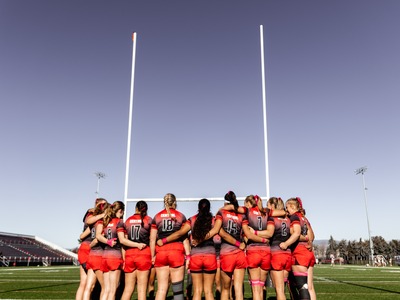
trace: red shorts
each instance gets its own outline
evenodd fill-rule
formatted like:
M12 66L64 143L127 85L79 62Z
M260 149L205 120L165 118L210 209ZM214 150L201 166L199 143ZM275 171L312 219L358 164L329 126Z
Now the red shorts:
M197 254L198 255L191 256L191 259L189 264L189 268L191 272L196 273L203 273L201 272L208 273L215 273L217 268L217 262L216 255L209 254L205 255Z
M88 243L81 243L81 244L78 251L78 260L80 264L83 264L87 262L89 255L90 249L90 244Z
M107 258L103 258L102 261L101 271L106 272L118 270L122 269L123 261L123 259L116 257L109 257Z
M313 252L309 250L304 246L302 245L298 245L294 250L292 254L293 259L292 261L293 265L298 265L308 267L312 266L311 267L315 265L315 257Z
M87 269L92 269L93 271L100 270L102 265L102 255L89 255L86 264Z
M128 249L125 254L125 259L124 272L127 273L131 273L136 270L142 271L146 271L151 269L152 265L150 247L147 247L142 250L141 250L137 248Z
M229 254L220 255L221 269L223 271L226 273L231 273L236 269L243 269L247 268L247 263L246 258L244 252L240 250L240 251Z
M265 248L261 249L254 249L247 250L246 256L248 268L257 268L259 267L264 270L269 270L271 267L271 255L270 248Z
M292 254L289 252L281 252L277 253L272 253L271 258L271 269L276 271L280 271L285 270L289 272L291 270L292 262Z
M183 266L185 261L184 256L184 251L183 244L181 243L170 243L161 247L157 246L156 247L156 256L155 260L154 267L161 267L168 266L174 268L178 267Z

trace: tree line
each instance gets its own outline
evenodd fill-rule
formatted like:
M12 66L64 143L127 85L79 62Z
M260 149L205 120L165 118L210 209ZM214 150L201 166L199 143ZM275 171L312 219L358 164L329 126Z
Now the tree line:
M338 259L347 264L367 264L370 260L370 244L369 240L358 240L348 241L343 239L337 242L331 235L327 245L314 245L314 251L315 255L320 261L325 262L331 261L332 256L336 259ZM374 253L374 257L383 257L387 262L391 262L394 266L398 261L400 264L400 240L392 240L388 242L381 236L373 237L372 238Z

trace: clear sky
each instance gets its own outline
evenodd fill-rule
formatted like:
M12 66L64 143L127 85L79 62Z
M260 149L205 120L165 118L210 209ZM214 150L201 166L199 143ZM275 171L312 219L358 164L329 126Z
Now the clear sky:
M123 199L128 121L132 42L131 32L138 33L129 196L135 198L161 197L170 191L178 197L222 197L230 189L239 196L254 194L265 195L264 148L263 135L259 25L264 25L270 173L270 194L285 198L301 196L318 239L355 240L368 238L362 179L354 170L365 165L369 216L372 236L383 236L386 240L399 239L398 224L400 149L400 101L400 1L368 1L234 1L230 0L208 1L36 1L0 0L0 127L1 151L0 194L1 208L0 231L34 235L68 248L77 246L84 212L93 205L97 183L94 171L103 171L107 176L100 184L100 194L111 202ZM196 214L196 204L178 206L188 216ZM153 215L163 208L161 203L152 206L148 214ZM133 214L133 207L129 206L126 213Z

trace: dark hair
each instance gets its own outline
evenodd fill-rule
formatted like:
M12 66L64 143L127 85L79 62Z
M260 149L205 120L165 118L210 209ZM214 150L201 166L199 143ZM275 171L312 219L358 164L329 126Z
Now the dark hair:
M192 237L197 241L203 241L209 231L211 230L212 226L212 221L213 217L210 211L210 201L204 198L199 201L198 205L198 209L199 213L198 212L197 218L192 229Z
M139 211L141 218L141 225L144 226L144 224L143 220L145 216L147 216L148 205L147 204L145 201L141 200L142 201L138 201L136 205L136 209Z
M235 193L233 191L230 191L226 194L225 195L224 200L228 202L234 206L234 211L237 212L239 206Z

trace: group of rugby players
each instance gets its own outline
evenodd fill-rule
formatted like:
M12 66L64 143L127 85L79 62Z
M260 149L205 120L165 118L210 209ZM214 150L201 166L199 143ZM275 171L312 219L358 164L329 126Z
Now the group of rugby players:
M138 300L146 300L147 294L154 295L154 277L158 278L155 300L165 300L171 286L174 300L184 300L184 284L185 268L190 278L194 300L201 300L203 293L206 300L214 300L214 285L216 292L216 297L225 300L232 299L243 300L243 285L246 268L254 300L262 300L265 296L265 285L268 273L275 289L277 300L286 299L285 286L289 289L291 299L316 299L313 283L313 269L315 258L312 249L314 234L305 214L300 198L291 198L284 203L281 198L271 197L264 208L260 197L251 195L246 197L243 207L239 206L235 193L230 191L224 196L225 204L214 217L210 210L210 201L202 198L198 204L198 213L188 219L176 209L176 197L169 193L164 196L164 209L151 218L147 214L148 207L146 201L137 201L134 214L123 222L124 203L117 201L110 205L104 198L96 199L95 207L88 210L84 218L84 229L80 237L82 241L78 253L81 280L75 299L93 299L92 291L97 283L100 287L99 299L115 299L117 290L122 288L120 299L131 299L136 286Z

